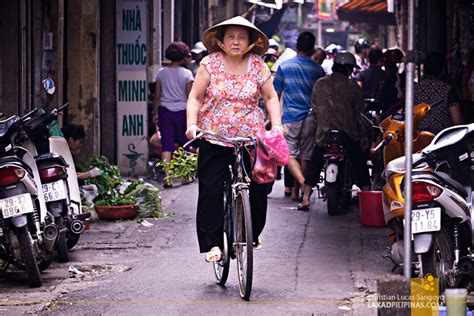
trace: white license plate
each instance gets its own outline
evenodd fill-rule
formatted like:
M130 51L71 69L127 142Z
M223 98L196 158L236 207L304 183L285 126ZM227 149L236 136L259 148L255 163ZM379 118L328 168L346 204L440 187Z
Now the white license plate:
M411 218L412 234L414 234L435 231L439 231L441 228L441 208L428 208L426 209L422 209L412 210L411 214Z
M19 215L30 213L34 212L32 200L30 194L22 194L20 195L14 196L0 200L0 209L2 210L3 218L8 218Z
M63 180L59 180L61 181L51 182L53 183L47 183L42 185L45 202L49 202L66 199L66 193Z

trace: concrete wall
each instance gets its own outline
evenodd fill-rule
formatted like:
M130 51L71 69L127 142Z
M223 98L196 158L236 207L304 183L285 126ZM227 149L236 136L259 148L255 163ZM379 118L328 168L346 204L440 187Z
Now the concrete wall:
M20 48L19 35L20 31L19 26L19 1L1 1L0 4L0 87L0 111L9 114L7 115L19 114L20 105L19 101L19 73L20 61L19 56Z
M107 156L112 163L117 163L116 154L117 150L116 119L117 115L116 110L116 75L115 66L116 62L115 45L115 1L105 0L100 0L100 36L101 40L100 63L100 123L101 143L100 150L101 154Z
M81 124L85 126L87 135L78 160L84 164L87 163L91 155L100 153L100 135L99 122L100 118L99 105L99 54L100 44L99 19L100 11L99 0L69 0L67 4L67 31L66 38L67 45L66 49L67 59L67 98L70 104L68 112L68 123Z

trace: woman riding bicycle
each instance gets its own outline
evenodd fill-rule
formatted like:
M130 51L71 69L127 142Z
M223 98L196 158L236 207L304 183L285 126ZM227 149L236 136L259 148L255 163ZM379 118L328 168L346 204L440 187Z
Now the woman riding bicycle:
M270 71L260 56L265 53L268 47L268 39L259 29L242 17L235 17L207 29L202 36L202 41L210 53L202 60L187 102L187 137L191 139L195 138L198 130L207 130L226 137L245 137L254 136L257 131L265 128L264 123L265 115L258 105L259 96L262 96L273 128L277 128L283 133L279 100L270 79ZM198 161L198 174L199 192L197 212L197 230L200 253L207 253L205 260L211 262L219 261L222 257L223 241L223 221L224 215L223 190L226 173L233 157L233 145L209 139L200 142ZM265 184L258 184L252 180L250 186L250 202L252 213L253 238L256 242L265 225L267 205L267 193ZM249 161L248 153L244 160Z

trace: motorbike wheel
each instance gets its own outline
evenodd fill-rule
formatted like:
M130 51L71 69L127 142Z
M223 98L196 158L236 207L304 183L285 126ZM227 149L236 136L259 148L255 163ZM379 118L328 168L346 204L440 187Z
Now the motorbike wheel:
M66 237L66 232L62 232L65 228L63 219L60 215L59 217L55 217L55 224L57 225L59 232L56 248L58 256L58 261L61 262L67 262L69 261L68 252L68 247Z
M46 270L50 266L53 261L54 257L54 253L53 251L49 253L38 263L39 270L42 271Z
M339 192L340 194L339 186L337 182L333 183L326 183L325 186L326 191L327 205L328 215L333 216L338 214L340 209L339 198Z
M442 293L447 288L455 287L458 283L455 277L448 274L448 270L452 269L452 267L454 260L452 243L448 233L444 227L434 236L433 244L429 251L421 256L421 263L424 276L430 274L439 279L439 292Z
M69 250L75 247L79 240L80 236L81 235L71 233L69 234L68 232L67 237L67 246Z
M21 253L25 268L29 278L29 283L31 287L40 287L42 284L42 280L40 272L36 258L34 254L33 247L31 243L31 236L26 226L18 229L17 232L17 236Z

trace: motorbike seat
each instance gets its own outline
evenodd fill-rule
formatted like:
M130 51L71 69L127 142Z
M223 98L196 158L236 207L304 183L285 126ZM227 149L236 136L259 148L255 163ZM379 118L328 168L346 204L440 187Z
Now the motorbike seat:
M447 174L443 172L436 172L436 175L449 186L453 188L463 197L467 197L468 195L466 190L462 184L452 178Z
M24 161L19 158L14 156L8 156L4 157L0 157L0 165L13 165L24 169L29 173L33 172L32 171L30 167L23 162Z
M62 156L58 154L54 153L44 153L46 154L42 154L35 157L37 164L42 164L49 163L54 164L54 163L62 165L66 167L68 167L68 165Z

